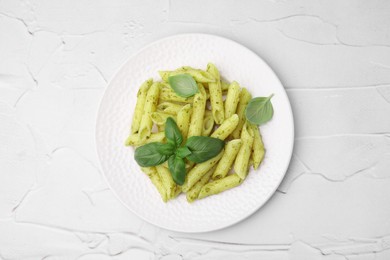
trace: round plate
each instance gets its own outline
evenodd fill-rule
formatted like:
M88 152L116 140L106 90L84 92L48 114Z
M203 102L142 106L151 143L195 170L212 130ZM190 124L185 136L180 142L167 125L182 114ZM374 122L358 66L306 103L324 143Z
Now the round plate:
M220 229L239 222L259 209L272 195L285 175L291 157L294 138L294 130L292 112L288 98L278 78L266 63L254 53L242 45L227 39L211 35L199 34L184 34L162 39L149 45L138 52L127 61L111 81L102 100L98 116L96 134L97 148L104 174L110 187L121 201L133 212L143 219L155 225L166 229L183 232L204 232ZM247 178L240 186L225 192L188 204L184 194L167 203L163 203L156 189L134 160L134 148L124 146L124 141L128 135L136 102L138 88L143 81L152 77L159 81L158 70L172 70L185 65L205 69L208 62L214 63L220 71L222 77L230 81L236 80L242 86L247 88L253 97L275 94L272 100L274 115L272 120L260 128L266 150L265 160L256 172L252 168Z

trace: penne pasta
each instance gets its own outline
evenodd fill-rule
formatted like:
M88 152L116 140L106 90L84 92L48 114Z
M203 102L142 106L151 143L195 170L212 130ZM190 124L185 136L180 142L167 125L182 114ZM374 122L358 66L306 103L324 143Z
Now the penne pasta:
M134 113L134 115L131 127L131 133L133 134L138 133L143 113L144 113L144 105L145 107L146 98L148 90L153 82L153 80L152 79L148 79L143 83L138 91L137 96L137 101Z
M212 114L210 113L205 113L203 122L202 135L203 136L209 136L210 134L213 129L214 125L214 119Z
M214 181L203 186L199 194L198 199L200 199L204 198L208 196L214 195L222 192L235 187L241 184L243 180L238 176L235 173L224 178L217 180Z
M193 102L193 97L185 98L178 96L169 86L167 87L163 85L163 86L161 89L160 97L160 101L161 103L165 101L172 102L191 103Z
M138 146L153 142L163 142L161 141L165 140L165 136L164 132L160 132L156 133L153 133L147 138L143 141L139 138L139 134L133 134L128 137L125 142L125 145L128 146Z
M168 202L166 201L168 200L165 188L162 182L158 173L157 172L156 167L141 167L141 169L150 179L152 183L153 183L157 190L160 194L161 197L164 202Z
M172 198L175 194L176 189L176 185L168 169L162 165L157 165L155 167L159 175L166 192L168 200Z
M234 161L242 143L243 142L239 139L235 139L228 142L225 146L225 151L214 172L212 178L215 179L221 179L225 177L228 173Z
M169 114L174 115L176 116L180 110L181 110L183 106L181 105L169 102L161 102L157 107L157 111Z
M222 80L221 81L221 87L222 91L227 91L229 89L230 83L226 81Z
M144 110L140 125L139 132L139 137L142 143L143 142L151 135L151 133L153 123L150 115L151 115L152 112L156 111L157 104L159 96L160 89L159 84L160 83L156 82L151 85L151 86L147 93L146 99L144 107Z
M240 89L240 87L237 82L233 81L229 87L229 90L228 90L225 102L225 117L228 118L232 115L236 113L237 106L239 101Z
M245 122L245 110L247 105L251 99L252 98L250 93L248 92L246 88L242 88L241 92L240 93L239 102L237 108L237 114L239 118L239 121L237 126L235 130L233 131L232 136L235 139L240 138L242 128Z
M202 188L210 179L215 169L215 166L212 168L202 177L201 178L186 194L187 201L191 203L197 199L200 192Z
M177 117L177 124L182 134L183 138L183 143L184 143L188 134L189 127L191 115L192 113L192 107L190 104L186 104L188 105L183 106L181 110L178 112Z
M178 70L174 71L159 71L160 77L161 77L163 81L168 82L168 78L171 76L183 74L188 74L192 76L198 83L202 83L215 82L216 80L211 74L206 71L195 69L188 67L182 67Z
M208 85L213 116L216 123L221 125L225 118L224 111L224 107L222 97L222 91L219 72L215 65L211 63L209 63L207 67L207 71L217 80L214 82L210 82Z
M241 133L241 137L242 143L235 160L234 166L234 170L237 175L242 179L245 179L248 173L250 156L251 155L254 138L254 134L252 129L249 123L245 123L243 127L243 129Z
M224 140L233 132L236 127L238 123L238 116L235 114L225 120L219 127L219 128L212 133L211 137L217 138L223 140Z
M194 95L193 110L189 127L188 136L188 138L192 136L199 136L202 134L203 122L203 118L205 113L206 99L206 94L203 85L200 83L198 83L199 92Z
M158 125L165 125L167 118L170 117L174 119L177 117L172 115L160 112L152 112L150 116L153 122L154 123Z
M253 168L256 169L257 169L263 160L264 159L265 151L264 146L261 135L260 130L257 126L252 124L252 126L251 124L254 134L254 141L252 151Z
M196 164L187 174L185 183L182 186L182 190L185 192L189 191L195 184L197 182L217 163L222 156L223 155L223 151L222 151L215 157L209 160L202 163Z

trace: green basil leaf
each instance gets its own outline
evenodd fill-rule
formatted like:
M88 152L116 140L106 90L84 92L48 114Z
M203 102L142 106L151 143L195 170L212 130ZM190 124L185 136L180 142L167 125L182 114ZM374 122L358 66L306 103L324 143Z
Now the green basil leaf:
M171 143L178 147L182 144L183 140L183 138L179 128L178 127L174 119L170 117L168 117L166 121L165 128L165 135L169 143Z
M226 143L222 140L215 138L203 136L191 136L187 141L185 146L191 151L191 154L186 157L187 159L196 163L201 163L210 159L214 157L220 153L223 148L225 144Z
M169 157L168 162L169 169L173 179L177 185L182 185L184 184L186 174L185 163L184 159L174 155L173 155Z
M157 147L158 152L163 155L168 155L168 156L172 155L175 151L176 148L174 144L170 143L167 143L159 145Z
M165 155L160 153L160 150L164 144L156 142L153 142L139 147L135 150L135 154L134 157L138 164L142 167L146 167L155 166L161 164L166 161L169 157L169 155Z
M252 99L248 104L245 110L245 115L247 120L252 123L258 125L260 125L265 123L269 121L273 116L273 107L271 101L270 101L274 94L273 94L268 97L257 97Z
M176 151L176 155L181 158L184 158L191 154L191 151L187 148L189 147L184 146L179 148Z
M190 97L199 92L198 87L196 82L192 76L188 74L177 74L179 75L170 76L168 79L169 84L174 91L178 96L183 97L185 98Z

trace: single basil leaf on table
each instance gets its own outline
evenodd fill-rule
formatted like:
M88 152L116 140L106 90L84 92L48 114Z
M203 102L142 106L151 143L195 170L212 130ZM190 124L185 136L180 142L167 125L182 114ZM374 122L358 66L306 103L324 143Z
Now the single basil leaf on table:
M166 161L169 157L169 155L162 154L161 155L160 150L164 144L156 142L153 142L139 147L135 150L135 154L134 157L137 163L142 167L146 167L155 166L161 164Z
M257 97L252 99L248 104L245 110L245 115L247 120L252 123L258 125L264 124L265 123L269 121L273 116L273 107L271 102L271 98L272 98L274 94L273 94L268 97Z
M190 155L191 153L191 151L187 148L189 147L184 146L179 148L176 151L176 155L181 158L184 158Z
M198 87L196 82L192 76L188 74L177 74L179 75L170 76L168 79L169 84L174 91L178 96L183 97L185 98L190 97L199 92Z
M165 128L165 136L167 139L169 144L170 143L171 143L175 145L175 147L179 147L182 143L183 142L183 138L179 128L178 127L174 119L170 117L168 117L166 121Z
M210 159L214 157L220 153L223 148L225 144L226 143L222 140L215 138L203 136L191 136L187 141L185 145L191 152L191 154L186 157L187 159L196 163L201 163Z
M172 155L175 151L176 148L174 144L170 143L167 143L159 145L157 147L158 152L163 155L168 155L168 156Z
M174 155L171 155L168 160L168 166L173 179L177 185L183 185L185 181L186 171L185 167L185 163L184 159Z

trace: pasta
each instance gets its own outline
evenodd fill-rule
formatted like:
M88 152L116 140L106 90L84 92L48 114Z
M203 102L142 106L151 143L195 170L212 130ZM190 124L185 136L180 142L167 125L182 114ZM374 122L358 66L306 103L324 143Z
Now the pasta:
M128 137L125 142L125 145L128 146L139 146L147 143L156 142L162 142L165 138L165 134L162 132L158 132L160 133L152 133L149 138L148 138L143 141L139 138L139 134L133 134Z
M220 127L210 136L212 137L224 140L233 132L236 127L238 123L238 116L235 114L229 118L224 121Z
M240 93L240 96L238 105L237 110L237 114L239 118L239 120L238 124L236 128L232 134L232 137L235 139L239 138L241 133L242 128L245 122L245 117L244 115L245 109L251 98L251 94L248 92L246 88L243 88Z
M146 100L147 93L149 88L153 82L153 80L151 79L147 79L141 86L137 94L137 101L136 105L133 119L131 129L131 133L133 134L138 133L139 128L140 126L142 115L143 115L144 107Z
M186 194L187 201L191 203L197 199L200 192L202 188L210 179L215 169L215 166L207 172Z
M224 120L225 116L224 113L224 109L222 97L222 92L219 72L215 65L211 63L209 63L207 67L207 71L216 79L216 81L208 84L208 88L210 93L210 98L213 116L215 121L217 124L221 124Z
M157 107L157 111L173 115L177 115L180 110L181 110L183 106L181 105L169 102L161 102Z
M208 111L205 111L205 112L203 123L202 132L202 136L209 136L211 132L213 129L214 123L214 119L212 114L210 113L206 113Z
M216 80L209 72L188 67L183 67L178 70L174 71L159 71L159 73L163 81L167 82L169 77L172 76L180 74L186 73L190 75L198 82L202 83L215 82Z
M249 161L252 149L254 137L253 131L249 123L245 123L242 130L241 137L242 143L239 151L236 158L234 166L234 170L237 175L242 179L246 178L248 171Z
M264 157L265 153L264 145L262 141L262 137L260 133L260 129L255 125L251 124L254 134L254 141L252 151L253 168L256 170L258 168L262 161Z
M196 164L195 167L190 170L187 175L186 180L186 181L182 187L182 191L186 192L210 170L219 160L222 157L223 151L220 154L213 158L209 160L202 163Z
M151 181L155 186L158 192L159 192L162 199L165 203L168 200L165 188L155 167L141 167L141 170L149 177Z
M168 117L176 118L176 116L173 116L173 115L161 112L154 112L150 114L150 116L152 120L152 122L158 125L164 125Z
M189 127L188 137L195 136L200 136L202 133L203 123L203 119L205 111L206 101L206 94L203 85L200 83L198 83L199 92L195 94L193 104L193 110Z
M192 112L192 106L189 104L187 104L178 112L177 117L177 124L183 136L183 140L185 140L188 134L190 119Z
M229 87L225 102L225 117L228 118L232 116L232 115L236 113L236 110L239 99L240 91L240 87L237 82L233 81Z
M125 142L125 146L132 146L137 148L135 159L139 165L152 167L141 167L142 171L146 174L160 195L164 203L184 193L188 202L192 203L197 200L220 193L240 185L246 179L250 166L257 170L264 159L265 149L260 130L257 125L252 124L246 120L245 111L248 104L252 97L247 89L242 87L235 81L229 82L222 78L219 69L212 63L208 63L206 71L188 66L182 66L175 70L165 71L159 71L161 80L149 79L142 83L138 91L130 133ZM173 80L168 78L182 74L188 74L177 77Z
M235 187L241 184L243 180L235 174L233 174L226 177L209 183L203 186L199 194L198 199L201 199L211 195L214 195L222 192Z
M166 192L167 198L168 200L174 197L174 196L176 192L176 185L172 178L170 173L168 169L162 165L159 165L154 168L156 168L161 180Z
M214 172L212 178L215 179L220 179L225 177L228 173L233 163L240 148L242 142L239 138L234 140L230 141L226 144L225 149L225 151Z
M146 97L146 99L144 107L144 113L141 120L139 132L139 137L141 141L142 142L143 142L150 136L152 128L153 123L150 115L151 115L152 112L156 111L157 103L159 95L160 88L158 82L154 82L148 91Z

